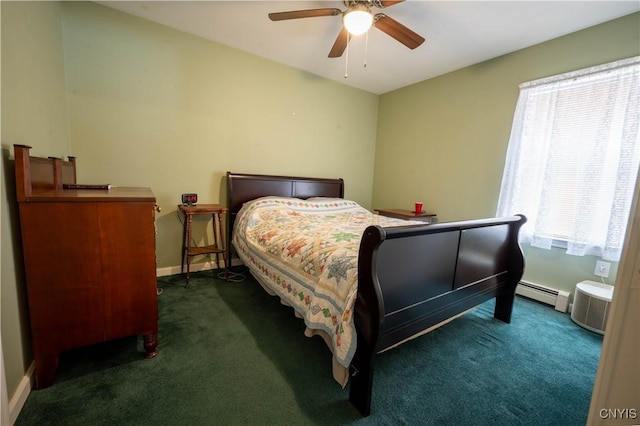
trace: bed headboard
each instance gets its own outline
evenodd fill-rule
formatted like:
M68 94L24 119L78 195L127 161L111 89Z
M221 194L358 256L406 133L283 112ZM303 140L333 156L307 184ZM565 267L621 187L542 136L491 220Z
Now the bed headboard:
M276 196L302 198L321 197L344 198L344 183L343 179L318 178L245 174L227 172L227 206L229 210L228 223L228 236L230 240L236 215L245 202L265 196Z

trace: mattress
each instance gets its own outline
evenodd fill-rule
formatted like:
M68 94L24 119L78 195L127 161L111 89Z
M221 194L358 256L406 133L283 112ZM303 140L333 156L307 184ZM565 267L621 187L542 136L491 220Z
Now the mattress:
M232 242L241 260L269 293L279 296L285 304L290 305L304 321L308 329L306 335L322 334L333 353L335 362L347 369L355 352L357 339L353 319L353 312L357 291L357 264L360 241L364 231L369 225L379 225L383 227L398 226L425 225L421 222L390 218L374 214L353 201L340 199L315 198L306 200L282 197L263 197L244 204L235 221Z

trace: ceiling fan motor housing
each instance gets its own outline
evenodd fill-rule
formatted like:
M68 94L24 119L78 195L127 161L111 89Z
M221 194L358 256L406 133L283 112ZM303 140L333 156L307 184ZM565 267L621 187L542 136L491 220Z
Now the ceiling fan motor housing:
M356 5L360 5L368 8L373 7L383 8L385 6L382 1L378 0L344 0L343 2L347 8L349 8ZM398 2L393 2L396 3Z

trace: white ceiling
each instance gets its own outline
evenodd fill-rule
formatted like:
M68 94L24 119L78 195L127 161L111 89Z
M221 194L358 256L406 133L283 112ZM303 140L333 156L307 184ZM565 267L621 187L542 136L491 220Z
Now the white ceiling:
M375 28L370 29L366 47L364 35L352 40L342 58L331 59L327 56L341 28L341 16L319 17L273 22L266 16L271 12L333 7L345 10L342 1L309 1L101 1L97 3L272 60L302 70L376 94L380 94L536 44L635 12L640 10L640 0L608 1L440 1L410 0L384 9L384 13L426 38L426 42L416 49L411 50ZM383 11L374 7L373 13Z

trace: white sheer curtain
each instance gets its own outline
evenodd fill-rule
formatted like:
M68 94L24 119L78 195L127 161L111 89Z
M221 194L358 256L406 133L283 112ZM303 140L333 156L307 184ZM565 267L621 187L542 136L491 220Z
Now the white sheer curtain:
M523 213L529 219L521 231L521 241L542 248L550 248L553 242L566 242L568 255L596 255L608 260L619 260L624 238L640 157L640 56L596 67L522 84L517 104L508 148L497 213L501 216Z

